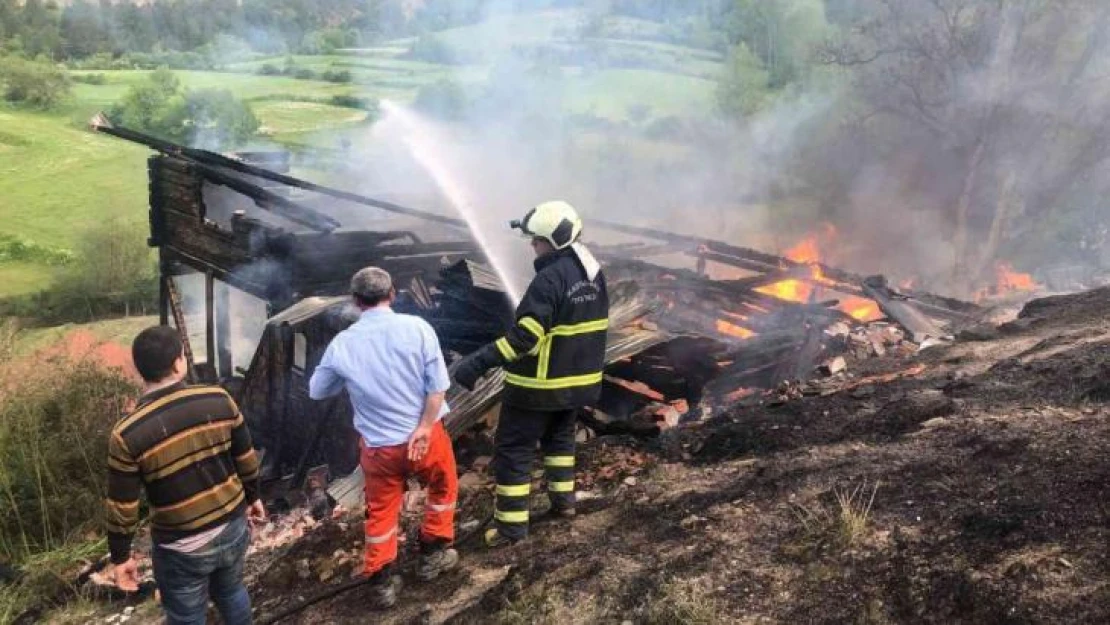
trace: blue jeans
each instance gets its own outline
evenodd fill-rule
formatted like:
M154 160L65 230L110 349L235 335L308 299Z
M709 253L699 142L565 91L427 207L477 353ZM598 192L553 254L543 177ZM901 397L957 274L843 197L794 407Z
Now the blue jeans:
M252 621L250 599L243 581L243 561L249 542L249 530L245 516L241 515L229 523L225 529L207 545L192 553L181 553L154 545L152 557L155 579L161 594L161 600L169 625L201 625L205 623L209 595L216 605L226 625L249 625Z

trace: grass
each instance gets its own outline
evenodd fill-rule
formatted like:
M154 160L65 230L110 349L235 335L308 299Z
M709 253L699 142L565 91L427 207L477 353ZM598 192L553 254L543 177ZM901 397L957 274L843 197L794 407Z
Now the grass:
M98 341L118 343L122 345L129 345L136 335L145 328L158 323L158 316L136 316L104 320L86 324L70 324L41 328L32 328L21 330L13 345L12 353L17 356L27 354L52 345L69 333L78 330L88 332ZM0 324L0 336L4 326Z
M662 590L650 599L644 611L643 622L649 625L711 625L722 622L720 602L713 595L707 582L703 580L673 578L660 585Z
M300 80L289 77L203 71L173 71L184 87L192 89L229 89L239 98L248 100L281 94L292 94L300 96L326 97L341 94L359 94L360 90L354 85L312 80ZM104 75L107 81L102 85L76 84L74 90L75 98L82 107L93 105L103 107L110 106L119 100L131 86L144 80L152 72L145 70L116 70L91 72Z
M264 134L272 134L276 131L286 134L293 134L315 132L326 129L358 124L366 120L368 113L359 110L309 102L269 101L255 103L252 107L262 125L260 132Z
M648 107L650 117L674 116L687 116L709 110L712 106L716 84L710 80L649 70L621 69L611 69L579 74L568 81L567 106L572 111L587 112L616 121L626 120L632 107L639 105Z
M72 123L66 115L0 108L0 126L9 136L0 152L0 233L22 237L41 245L72 249L81 231L113 214L140 220L146 211L147 191L144 171L149 150L103 135L95 134Z
M75 83L71 105L63 112L47 113L0 106L0 235L11 235L57 250L73 249L83 230L109 216L144 220L147 209L146 160L151 153L145 148L86 130L85 124L94 112L111 107L132 87L152 73L146 70L90 70L74 74L94 73L104 76L104 84ZM715 83L721 59L718 53L651 40L663 33L660 24L631 18L606 18L600 38L582 42L579 32L589 13L579 9L560 9L509 15L495 15L484 22L437 32L437 40L487 62L514 46L564 48L591 44L604 53L648 64L654 69L613 68L588 71L578 67L564 67L564 107L568 113L590 114L618 122L650 120L668 116L694 117L712 109ZM400 40L380 46L317 56L296 55L293 64L319 72L332 67L350 70L355 82L344 84L256 74L264 62L283 68L287 57L276 56L228 65L227 71L175 71L185 88L226 88L251 103L265 131L251 148L271 147L275 143L293 148L335 148L363 125L366 113L324 103L334 95L353 95L410 103L421 86L449 77L476 93L487 81L491 67L484 63L447 66L404 58L411 40ZM50 282L57 271L36 261L0 262L0 297L27 294ZM640 142L628 145L637 158L665 158L669 148Z
M73 582L80 562L97 560L108 549L104 539L76 542L28 558L21 568L24 575L19 581L0 587L0 623L12 623L23 613L32 608L48 607L51 603L71 599ZM70 617L89 616L96 608L87 601L78 601L73 605L67 607L67 613ZM47 622L91 622L51 617Z
M870 515L879 483L873 485L869 498L866 492L867 483L863 483L850 490L837 490L836 497L838 508L838 513L836 529L840 544L847 546L853 546L857 544L867 535L870 524Z
M517 592L512 600L508 602L494 615L491 621L500 625L564 625L570 623L591 623L604 622L603 615L604 609L593 596L568 596L566 592L540 585L528 588L516 588Z
M55 278L57 268L34 262L5 262L0 264L0 297L22 295L39 291L50 284ZM4 183L0 182L0 187Z
M794 514L801 530L801 541L791 550L800 554L814 554L820 552L823 546L829 546L839 549L848 549L859 545L871 532L871 512L879 483L873 483L868 494L868 484L864 482L850 489L836 488L833 492L834 504L828 505L818 502L811 506L795 504Z

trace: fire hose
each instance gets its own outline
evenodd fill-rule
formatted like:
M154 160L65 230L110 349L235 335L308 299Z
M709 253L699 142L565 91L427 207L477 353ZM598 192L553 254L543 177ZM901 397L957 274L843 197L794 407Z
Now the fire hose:
M303 611L314 605L369 583L370 578L363 576L324 590L317 594L288 607L276 614L257 621L261 625L271 625ZM482 520L461 535L456 537L455 544L465 543L490 523L494 517L491 510ZM400 572L405 574L412 571L414 563L410 561L400 567Z

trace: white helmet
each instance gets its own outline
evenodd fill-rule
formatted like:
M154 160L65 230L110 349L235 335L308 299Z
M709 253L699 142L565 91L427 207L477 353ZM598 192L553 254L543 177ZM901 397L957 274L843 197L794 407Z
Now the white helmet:
M528 237L545 239L556 249L563 249L569 246L577 240L583 228L582 220L575 209L568 202L556 200L543 203L530 210L523 219L511 221L511 227L518 228Z

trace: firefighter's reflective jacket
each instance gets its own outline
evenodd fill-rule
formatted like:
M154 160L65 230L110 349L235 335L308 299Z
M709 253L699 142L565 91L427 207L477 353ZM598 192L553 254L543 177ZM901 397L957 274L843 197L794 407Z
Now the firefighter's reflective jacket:
M495 345L505 371L504 404L537 410L558 410L593 405L599 398L603 373L609 306L605 276L600 271L591 282L576 254L570 248L549 253L535 260L536 273L516 311L516 324Z

